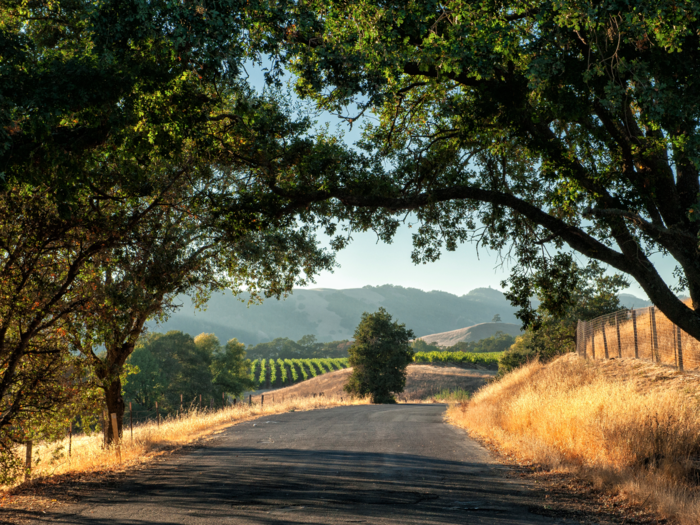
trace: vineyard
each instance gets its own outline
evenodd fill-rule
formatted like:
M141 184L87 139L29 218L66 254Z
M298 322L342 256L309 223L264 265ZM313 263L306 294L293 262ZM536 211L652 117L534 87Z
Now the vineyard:
M257 359L252 361L250 367L250 377L255 381L258 388L270 388L283 387L330 372L348 367L348 358L307 358L305 359Z
M497 366L502 352L484 353L452 352L445 352L434 351L430 352L417 352L414 356L414 362L418 364L440 364L469 365Z
M316 377L323 374L348 367L348 358L306 358L304 359L258 359L251 361L250 370L250 377L255 381L258 388L274 388L287 386ZM436 364L497 366L501 352L489 353L443 352L435 351L431 352L416 352L413 361L417 364Z

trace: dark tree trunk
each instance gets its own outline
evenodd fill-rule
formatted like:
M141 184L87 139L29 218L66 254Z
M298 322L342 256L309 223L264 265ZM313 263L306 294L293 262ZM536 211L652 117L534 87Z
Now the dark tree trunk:
M105 398L108 414L108 420L105 426L107 430L107 443L113 443L113 434L111 414L116 414L117 426L119 436L122 436L123 432L123 418L125 411L125 404L122 395L122 384L118 376L105 390Z

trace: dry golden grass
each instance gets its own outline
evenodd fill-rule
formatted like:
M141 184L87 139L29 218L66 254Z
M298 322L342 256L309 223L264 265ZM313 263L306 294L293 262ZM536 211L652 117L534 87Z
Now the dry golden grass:
M243 403L215 411L193 411L178 418L164 419L159 426L154 422L133 427L133 441L127 427L120 447L121 463L115 447L103 448L103 434L73 436L71 455L67 456L68 440L35 446L33 454L35 464L32 471L33 479L65 474L86 473L110 470L121 470L140 463L146 462L163 453L198 440L232 425L262 416L294 411L310 410L345 405L367 404L369 400L346 397L341 400L334 396L318 397L287 397L284 402L271 402L267 396L264 405ZM20 447L17 454L24 455L24 447Z
M669 518L685 525L700 523L700 488L698 484L700 444L700 375L680 374L672 370L636 360L588 361L571 354L546 365L531 363L484 387L466 404L450 406L448 417L451 422L469 430L471 434L491 442L504 451L551 468L569 470L596 482L600 486L623 493L631 499L651 505Z

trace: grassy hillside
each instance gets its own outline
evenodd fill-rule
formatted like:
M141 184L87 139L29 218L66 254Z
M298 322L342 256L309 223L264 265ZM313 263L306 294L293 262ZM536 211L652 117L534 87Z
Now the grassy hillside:
M308 334L314 334L320 342L350 339L364 311L374 312L382 305L398 320L413 330L417 336L458 329L490 321L497 313L505 323L517 323L513 309L499 290L480 288L461 296L439 291L426 292L416 289L385 285L383 286L341 290L324 289L298 290L285 300L270 299L259 305L246 306L246 295L240 300L227 293L214 295L209 302L206 311L194 311L188 298L179 299L183 306L162 326L150 325L153 331L181 330L190 333L215 333L223 342L234 337L247 344L255 344L286 336L295 341Z
M631 359L599 361L584 360L572 353L545 365L535 362L520 368L483 388L470 402L451 407L448 414L453 423L468 429L470 433L495 444L501 452L548 467L569 470L608 490L653 507L675 522L687 525L700 523L700 480L697 460L700 455L700 377L694 374L680 374L671 368Z
M424 342L434 344L441 347L450 347L460 342L473 342L488 338L493 336L500 332L516 337L522 333L522 329L520 324L497 322L499 323L488 322L446 332L431 334L420 337Z

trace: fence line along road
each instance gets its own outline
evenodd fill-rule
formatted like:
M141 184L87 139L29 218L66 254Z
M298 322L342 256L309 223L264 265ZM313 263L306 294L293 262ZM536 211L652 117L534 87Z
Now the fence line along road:
M700 369L700 342L675 325L655 306L629 310L624 310L604 315L590 321L578 321L576 346L577 353L583 357L592 359L629 358L637 358L655 363L674 366L680 370Z

